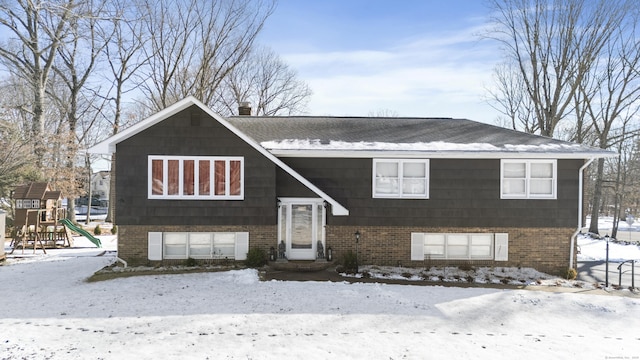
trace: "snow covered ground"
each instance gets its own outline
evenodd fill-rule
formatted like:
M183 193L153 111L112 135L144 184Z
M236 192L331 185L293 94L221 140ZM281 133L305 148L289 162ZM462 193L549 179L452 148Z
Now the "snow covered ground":
M75 249L49 250L47 255L26 250L24 258L10 256L6 265L0 267L0 359L413 359L575 359L640 359L640 297L627 291L610 291L608 295L594 295L588 289L570 293L544 291L549 286L537 286L541 291L361 283L260 281L256 270L129 277L91 283L85 281L91 274L115 261L116 237L102 236L105 249L100 250L76 237ZM601 241L580 239L581 257L599 258ZM638 246L611 244L611 251L640 259ZM389 270L391 277L407 269Z

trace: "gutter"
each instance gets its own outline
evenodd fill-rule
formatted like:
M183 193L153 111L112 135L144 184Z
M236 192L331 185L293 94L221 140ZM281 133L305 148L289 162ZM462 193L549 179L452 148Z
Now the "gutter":
M570 257L569 268L574 269L574 252L577 235L580 233L583 226L582 222L583 202L584 193L583 195L584 170L597 158L590 158L579 170L579 195L578 218L578 226L571 238Z

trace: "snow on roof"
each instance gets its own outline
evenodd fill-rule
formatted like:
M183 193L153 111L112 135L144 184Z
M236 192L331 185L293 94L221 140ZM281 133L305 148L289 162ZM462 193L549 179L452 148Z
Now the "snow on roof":
M363 141L355 142L337 141L331 140L328 142L317 139L286 139L281 141L266 141L259 143L265 148L271 150L375 150L379 151L383 150L404 151L463 151L467 152L471 151L486 152L503 151L526 152L538 152L555 151L578 150L582 147L577 144L549 144L527 145L506 144L502 147L486 143L453 143L441 141L429 142L401 143L375 142L367 142Z

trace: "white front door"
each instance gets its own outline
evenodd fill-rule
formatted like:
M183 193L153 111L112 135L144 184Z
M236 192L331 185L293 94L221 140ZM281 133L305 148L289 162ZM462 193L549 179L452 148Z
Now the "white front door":
M318 241L322 244L324 250L324 236L325 214L324 203L322 199L306 198L280 198L279 213L279 220L278 243L284 242L286 249L286 255L289 260L316 260L318 251Z

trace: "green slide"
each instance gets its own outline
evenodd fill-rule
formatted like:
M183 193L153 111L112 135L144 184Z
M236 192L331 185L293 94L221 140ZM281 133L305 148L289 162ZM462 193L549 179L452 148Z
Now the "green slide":
M100 239L96 238L91 234L83 229L75 225L68 219L63 219L59 221L65 226L72 231L77 233L87 238L99 248L103 247L102 246Z

